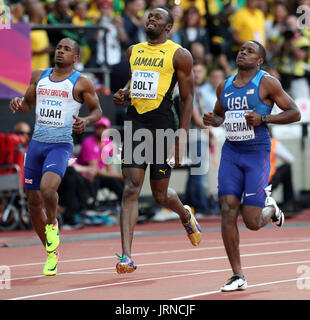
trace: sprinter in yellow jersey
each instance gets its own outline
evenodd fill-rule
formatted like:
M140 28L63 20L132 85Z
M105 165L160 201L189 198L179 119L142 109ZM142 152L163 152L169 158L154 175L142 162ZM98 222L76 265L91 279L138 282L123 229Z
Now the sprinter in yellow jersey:
M150 163L150 183L153 195L157 203L175 212L179 215L191 242L195 246L199 244L201 237L201 230L189 207L182 204L175 191L168 188L171 171L171 167L179 166L186 143L186 138L192 114L193 102L193 63L191 54L185 49L166 38L173 25L173 18L169 10L162 8L156 8L149 13L145 24L145 31L149 42L136 44L128 48L126 53L131 67L131 80L124 88L119 90L114 96L114 104L123 105L125 101L130 99L131 103L127 113L127 121L125 125L125 129L122 164L122 171L125 178L125 186L122 200L121 215L122 256L120 256L116 268L118 273L129 273L135 271L136 267L131 258L131 251L134 229L138 216L138 199L144 180L146 167ZM172 97L173 91L177 81L179 87L181 102L180 119L176 121ZM152 150L151 157L146 157L145 161L138 161L137 152L143 145ZM170 147L168 141L163 142L158 138L164 130L172 130L173 141ZM140 133L143 141L136 141L135 135Z

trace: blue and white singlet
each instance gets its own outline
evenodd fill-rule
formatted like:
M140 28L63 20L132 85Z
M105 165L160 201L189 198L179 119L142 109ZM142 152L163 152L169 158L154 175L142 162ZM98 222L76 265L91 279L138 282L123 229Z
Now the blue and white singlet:
M37 84L36 91L36 122L32 139L40 142L51 143L73 143L72 134L72 127L74 120L73 115L77 115L82 104L74 98L74 88L76 83L81 75L80 72L75 71L67 78L61 81L52 81L50 76L54 68L49 68L43 72Z
M247 125L244 111L253 111L262 115L266 115L271 114L272 106L268 105L261 100L259 96L259 89L262 77L267 73L261 70L256 73L256 74L247 84L241 87L236 87L233 82L236 76L236 75L229 77L226 81L221 98L221 104L224 108L225 112L225 119L224 126L226 134L226 143L236 147L241 150L245 149L249 150L249 146L255 146L255 149L266 150L270 150L271 144L267 125L264 123L255 127Z

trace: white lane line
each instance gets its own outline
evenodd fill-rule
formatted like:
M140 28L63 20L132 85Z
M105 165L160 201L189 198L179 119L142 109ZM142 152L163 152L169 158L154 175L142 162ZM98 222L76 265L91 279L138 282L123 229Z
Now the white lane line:
M31 295L11 298L7 300L16 300L31 299L51 295L55 295L65 293L81 291L106 287L111 287L125 285L135 283L163 280L168 279L185 277L201 275L211 273L216 273L229 271L232 269L228 269L216 270L210 270L202 272L196 272L188 274L158 277L152 278L148 278L136 280L119 282L100 285L90 286L71 289L67 289L42 293L35 294ZM310 263L310 259L306 261L301 261L281 263L275 264L263 265L259 265L244 267L242 268L245 269L262 268L280 266L296 264L301 264ZM184 297L180 297L178 298L172 298L175 299L185 298ZM219 291L212 291L213 293L217 293ZM279 280L282 281L288 281L286 280ZM209 294L211 294L211 290L210 292Z
M273 281L271 282L259 283L251 285L248 285L247 288L257 287L270 285L289 282L300 280L299 281L303 280L307 280L310 279L310 277L299 277L297 278L283 280ZM221 291L220 290L216 290L214 291L209 291L201 293L195 294L190 295L181 297L174 298L168 299L171 300L180 300L191 299L197 297L215 294L217 293L221 293ZM222 294L226 294L225 292Z
M150 251L141 253L137 253L133 254L133 258L139 256L156 255L176 253L196 252L201 251L215 250L220 249L224 249L224 246L216 246L214 247L209 247L186 249L173 250L157 251ZM305 243L310 242L310 239L295 239L297 240L277 241L272 241L256 243L240 244L240 248L245 247L253 247L271 245L285 244L296 243ZM104 256L84 258L70 259L64 260L60 260L59 263L69 263L73 262L73 263L85 261L89 261L109 259L114 259L117 257L114 255L110 256ZM36 262L32 263L22 264L9 265L10 268L19 267L39 265L44 265L45 262Z
M227 259L227 258L226 254L225 256L220 256L194 259L178 260L162 262L157 262L145 264L139 264L138 267L165 265L182 263L197 262L205 261L220 260ZM241 257L245 257L262 256L267 255L286 254L304 252L309 252L310 248L308 249L302 249L290 250L280 251L262 252L246 254L242 254ZM70 274L74 274L78 273L80 274L84 272L90 272L110 270L114 270L114 267L106 267L102 268L99 268L82 270L74 271L69 272L57 273L57 276ZM12 281L15 280L23 280L28 279L46 277L42 275L33 275L35 276L30 276L8 279Z

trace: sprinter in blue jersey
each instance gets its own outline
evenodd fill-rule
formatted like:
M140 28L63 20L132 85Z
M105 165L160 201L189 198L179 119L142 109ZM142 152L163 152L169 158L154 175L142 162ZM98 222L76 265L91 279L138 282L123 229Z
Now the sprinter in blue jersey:
M73 147L72 131L81 134L87 125L94 123L101 118L102 113L98 98L93 85L89 79L73 69L80 56L80 50L78 44L73 39L65 38L58 43L55 52L55 67L44 70L37 70L33 72L30 84L23 98L13 98L10 103L10 110L14 115L17 110L24 113L29 113L35 106L36 116L36 121L33 136L29 146L25 162L25 186L31 220L35 230L46 249L48 256L43 271L44 275L55 275L57 271L57 265L59 257L59 229L56 215L58 204L58 197L57 190L65 173L68 161L71 155ZM79 110L83 103L89 108L89 114L85 117L78 117Z
M271 221L280 228L284 223L284 215L272 197L268 187L268 181L270 169L270 155L271 143L267 123L280 124L288 124L300 120L300 113L295 103L284 91L279 81L260 69L265 57L265 49L261 44L255 41L248 41L242 45L236 59L239 73L230 77L217 87L217 100L213 112L206 113L203 117L204 124L208 126L212 125L216 127L224 124L226 135L226 140L223 146L218 177L218 190L220 199L222 220L221 228L224 245L234 274L220 290L225 291L244 290L248 286L242 271L239 248L239 237L237 221L241 201L243 196L242 216L245 224L250 230L258 230ZM274 103L284 111L275 115L270 114Z

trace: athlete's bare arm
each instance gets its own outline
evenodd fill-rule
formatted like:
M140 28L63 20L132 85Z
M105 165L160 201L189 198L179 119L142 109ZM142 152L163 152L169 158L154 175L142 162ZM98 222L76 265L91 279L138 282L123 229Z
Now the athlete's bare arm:
M260 92L259 92L261 100L268 104L273 106L274 102L283 112L276 114L271 114L266 116L268 123L281 124L287 124L299 121L301 117L300 112L297 106L291 97L284 91L280 82L274 77L269 75L265 75L262 79L261 83ZM256 126L262 124L262 116L254 112L246 112L245 118L246 118L248 124Z
M192 115L193 105L194 88L193 67L193 61L192 56L189 51L183 48L179 48L175 53L173 58L173 62L177 77L181 102L180 118L179 129L185 129L186 133L188 131Z
M217 100L213 111L204 114L203 119L203 121L206 126L210 126L217 127L221 125L224 122L225 118L225 111L220 101L221 101L221 97L225 82L224 80L217 88L216 92L217 96Z
M262 80L262 87L267 90L267 98L270 98L272 102L276 104L279 108L283 110L280 114L268 115L267 118L268 123L281 124L286 124L298 121L300 120L301 116L300 112L297 106L291 97L284 91L280 82L275 78L269 75L265 75Z
M180 108L179 130L178 134L178 138L176 142L174 147L171 149L166 162L174 162L174 167L180 166L184 153L186 143L187 139L187 134L192 116L193 108L194 83L193 76L193 61L192 56L189 51L183 48L179 48L175 53L173 59L173 64L176 71L177 78L181 103Z
M27 89L25 94L23 98L16 97L11 100L10 103L9 108L10 110L14 115L17 110L21 112L26 113L30 112L32 110L36 103L36 88L38 81L42 74L44 70L42 70L38 69L38 70L33 71L29 87Z
M100 119L102 115L102 111L100 105L99 99L97 95L93 84L90 79L82 75L77 82L75 88L74 95L76 99L82 103L84 103L89 110L89 114L85 117L79 117L73 116L76 121L74 122L73 127L73 131L79 134L83 132L86 126L94 123Z

